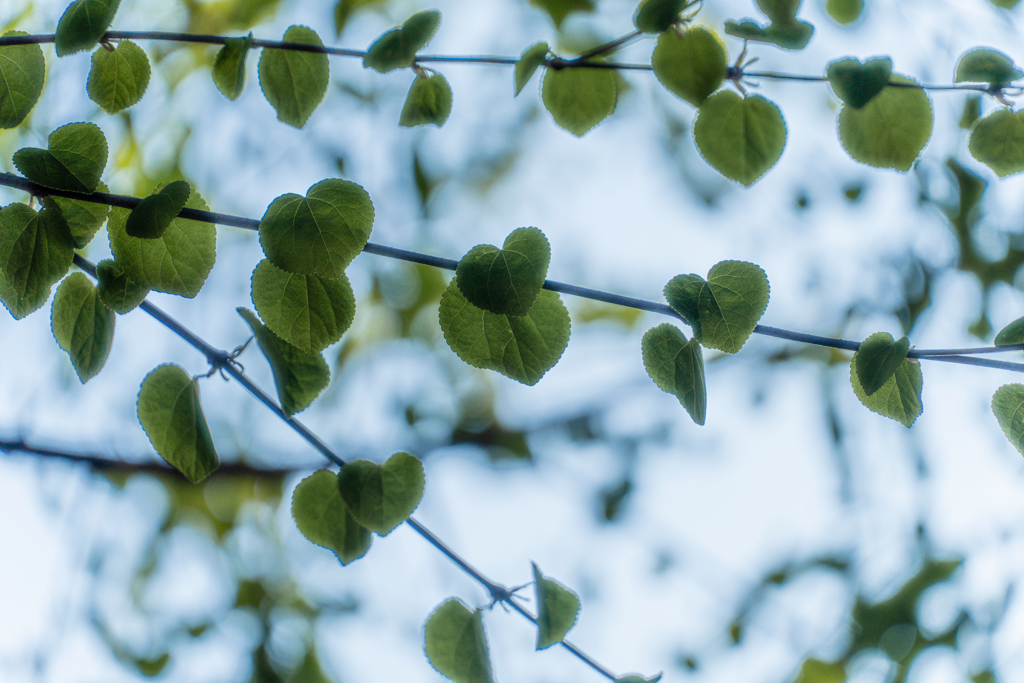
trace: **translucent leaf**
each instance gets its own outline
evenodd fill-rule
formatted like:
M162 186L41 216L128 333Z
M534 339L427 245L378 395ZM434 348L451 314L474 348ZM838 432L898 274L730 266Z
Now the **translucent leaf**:
M549 45L545 42L540 42L531 46L524 51L514 67L515 93L516 97L531 79L538 68L545 62L550 51Z
M634 24L639 31L650 33L661 33L680 20L680 14L687 6L687 0L642 0L633 17Z
M862 342L854 358L854 365L858 379L864 393L870 396L880 389L892 377L907 358L910 345L907 336L895 341L892 335L884 332L879 332L871 335Z
M580 607L579 597L573 592L558 583L543 576L537 566L533 563L534 583L537 597L538 613L537 621L538 631L536 650L544 649L562 641L567 633L575 624Z
M266 259L257 265L252 277L252 299L258 313L268 328L284 340L310 354L318 353L331 344L338 341L351 324L355 313L355 299L347 277L343 274L337 279L322 278L315 275L296 275L279 269Z
M246 59L253 42L253 36L251 32L245 37L227 38L224 45L218 52L215 58L212 71L212 78L219 91L230 100L236 100L243 91L246 79Z
M400 27L384 32L369 48L363 61L364 67L373 69L381 73L386 73L393 70L412 66L417 52L429 42L440 24L441 14L436 10L425 10L412 15Z
M285 413L290 416L303 410L329 385L331 371L321 355L307 353L283 340L263 325L253 312L241 307L236 310L250 327L261 350L270 364L274 377L280 403Z
M115 114L137 103L142 97L148 85L151 70L148 58L144 50L129 40L122 40L114 50L98 49L93 52L91 69L87 83L87 91L90 98L109 114Z
M340 37L352 16L358 12L366 9L375 8L380 8L386 5L387 0L338 0L335 6L334 13L334 19L336 35Z
M995 50L984 48L976 48L965 53L958 61L955 74L955 82L987 83L993 86L1007 86L1024 75L1007 55Z
M107 219L111 208L108 204L54 196L41 198L43 206L49 208L55 207L59 209L68 225L76 248L81 249L90 243ZM101 181L97 186L96 191L107 193L109 189L106 184Z
M165 461L194 483L200 482L218 466L219 462L200 403L198 380L193 380L180 366L168 364L158 367L146 376L142 384L138 398L138 418L152 445Z
M349 512L339 493L336 474L328 470L320 470L300 481L292 496L291 514L299 531L311 542L332 551L344 566L364 556L368 551L372 542L372 533L358 524Z
M401 114L399 124L404 127L412 127L420 125L431 124L441 127L445 123L451 112L453 99L451 88L445 78L439 72L430 75L418 76L414 79L409 91Z
M994 342L994 346L1007 346L1011 345L1024 344L1024 318L1018 318L1003 328L995 337Z
M993 396L991 407L1006 437L1020 453L1024 454L1024 385L1018 384L1008 384L1000 387Z
M849 25L858 19L861 15L864 5L864 0L828 0L826 6L826 10L830 17L838 23L842 25Z
M695 274L677 276L666 285L664 293L668 303L690 323L696 339L701 345L728 353L737 353L752 333L768 304L770 295L770 286L766 275L760 267L751 263L739 261L723 261L712 267L706 280Z
M966 98L964 102L964 106L959 123L960 128L966 130L971 130L981 115L981 99L980 95L971 95Z
M126 314L138 306L145 299L149 292L148 288L139 285L131 280L114 260L104 259L97 264L98 294L101 302L108 308L117 314Z
M262 247L269 260L277 267L295 274L313 274L328 278L337 278L343 275L346 267L362 250L370 236L374 218L373 204L365 190L357 184L338 179L327 179L311 186L304 197L291 193L280 196L271 203L260 222L259 234Z
M559 126L577 136L581 137L613 112L617 102L617 91L614 72L610 69L590 68L564 68L560 69L548 68L545 72L542 85L542 102Z
M408 519L421 500L425 481L423 466L419 460L406 452L394 453L382 466L364 459L344 464L338 475L336 484L341 496L352 515L362 526L383 536Z
M856 59L850 58L834 61L828 64L826 74L834 93L846 104L856 109L862 108L885 89L891 78L892 68L891 58L886 57L870 59L863 63Z
M843 146L853 159L870 166L905 171L909 170L927 143L931 135L933 122L933 113L929 97L921 88L887 87L860 110L844 105L839 115L839 135ZM917 84L912 80L893 73L891 83Z
M802 21L791 20L783 22L776 22L763 26L751 21L733 22L735 21L725 21L725 33L746 40L773 44L784 49L795 50L801 50L808 44L813 34L814 29L812 25Z
M656 77L668 90L697 108L722 85L728 66L726 52L719 38L711 31L702 27L694 27L681 34L676 31L667 31L660 36L652 56L652 64Z
M0 210L0 300L15 319L20 319L40 308L48 299L52 285L61 279L71 267L74 246L66 223L59 210L50 208L37 212L23 203L13 203Z
M731 91L720 91L707 99L700 107L694 127L695 141L703 157L720 173L748 187L754 183L778 161L785 146L787 134L785 122L779 109L775 104L759 96L742 97Z
M61 17L56 28L55 46L58 57L63 57L84 50L93 49L99 42L112 22L121 0L76 0L70 4Z
M547 13L555 24L556 29L561 29L561 25L570 13L578 12L593 13L595 10L595 4L593 0L530 0L530 4L541 9Z
M475 367L494 370L524 384L534 385L557 363L568 343L571 325L568 313L557 294L548 290L541 291L527 315L520 318L495 314L472 305L463 295L453 279L442 295L439 312L439 321L447 343L462 360Z
M130 211L114 207L108 221L108 234L112 253L119 266L132 281L145 288L192 298L199 293L214 264L216 257L216 229L213 224L182 218L174 218L161 237L153 239L142 239L128 235L126 229ZM197 191L193 188L186 204L187 208L207 210L208 206Z
M536 228L518 228L507 237L501 249L488 245L478 245L468 252L460 261L456 270L456 282L462 294L472 305L495 314L521 317L529 312L542 288L550 260L550 246L542 231Z
M488 646L480 610L472 611L457 599L449 599L437 608L430 616L425 626L425 651L432 666L443 675L455 683L493 683Z
M297 128L302 128L324 97L329 83L329 61L328 54L284 49L263 48L258 65L260 86L267 100L276 111L278 120ZM313 30L304 26L290 26L281 38L285 42L322 46L322 41Z
M0 46L0 129L16 128L25 118L37 102L45 83L45 62L41 48L37 43L27 45L10 45ZM2 37L20 36L29 35L22 31L7 31Z
M191 193L191 187L187 181L180 180L169 183L140 202L130 213L125 226L126 233L132 237L143 239L157 239L161 237L174 219L185 206Z
M772 22L785 22L794 20L799 10L802 0L755 0L758 7Z
M918 363L909 359L903 361L892 376L874 393L869 396L864 392L855 369L857 357L855 353L850 372L853 389L859 400L870 410L900 423L909 428L922 412L921 394L922 388L922 374Z
M104 135L98 126L92 123L71 123L54 130L48 137L48 149L22 148L13 155L13 162L20 172L31 181L49 188L89 194L96 190L107 159L107 145Z
M969 139L968 148L974 158L988 166L1001 178L1024 171L1024 111L1015 112L1007 109L998 109L976 123Z
M68 276L57 289L52 306L51 328L58 345L69 354L72 364L82 383L86 382L98 373L105 364L112 345L116 315L100 302L97 290L86 275L77 271Z
M844 666L841 662L833 663L828 663L815 659L807 659L803 663L795 683L846 683L847 679Z
M703 425L706 417L706 390L703 359L700 344L695 340L688 340L678 328L668 323L664 323L647 331L642 340L642 352L644 365L650 377L660 389L676 396L696 424Z

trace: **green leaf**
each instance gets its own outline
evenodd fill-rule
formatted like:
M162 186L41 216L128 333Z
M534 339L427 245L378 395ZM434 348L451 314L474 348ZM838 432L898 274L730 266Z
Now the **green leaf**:
M99 43L112 21L119 6L120 0L76 0L70 4L61 17L56 28L55 45L57 57L63 57L84 50L90 50Z
M966 130L971 130L981 115L981 95L970 95L965 99L963 109L959 123L960 128Z
M107 219L111 208L109 204L54 196L41 198L42 205L47 208L58 208L66 221L76 248L81 249L85 247L90 243ZM107 185L101 181L96 188L98 192L109 192Z
M543 576L534 562L533 570L538 609L537 625L538 631L536 649L541 650L563 641L566 635L576 622L581 603L577 594L554 581Z
M436 32L441 20L441 14L436 10L424 10L413 15L400 26L384 33L369 47L363 61L364 67L373 69L381 73L386 73L396 69L411 67L415 60L416 53L426 45Z
M735 21L725 21L725 33L746 40L773 44L784 49L795 50L801 50L808 44L813 34L814 29L811 24L801 21L792 20L784 22L774 22L766 26L762 26L751 21L733 22Z
M428 619L425 628L425 651L432 666L443 675L455 683L494 683L487 641L480 610L472 611L457 599L449 599L437 608Z
M165 461L180 472L193 483L199 483L219 465L218 457L201 407L197 380L193 379L178 365L166 364L158 367L146 376L142 384L138 398L138 418L152 445Z
M862 108L886 88L892 74L892 63L889 57L870 59L863 63L853 58L838 60L829 63L826 70L827 77L834 92L844 103L856 109Z
M660 33L665 31L680 20L680 14L688 5L687 0L642 0L635 13L633 19L634 24L639 31L650 33Z
M991 404L992 410L998 421L1006 437L1020 453L1024 454L1024 385L1018 384L1008 384L1000 387L993 396Z
M658 683L663 676L660 674L652 678L648 679L638 675L628 675L615 679L615 683Z
M246 58L253 44L253 36L251 32L245 37L227 38L224 45L218 52L215 58L212 71L212 78L219 91L230 100L234 100L238 98L243 90L246 79Z
M143 239L130 236L127 231L130 210L113 207L108 222L108 235L113 256L125 274L138 285L152 290L193 298L199 293L214 264L216 257L216 229L213 224L182 218L174 218L160 238ZM192 209L207 210L208 206L197 191L192 189L185 206Z
M445 78L439 72L431 75L417 76L410 87L399 121L400 125L404 127L414 127L420 125L433 124L441 128L451 113L453 97L451 89Z
M862 342L854 358L854 365L859 382L865 394L870 396L880 389L897 371L906 359L910 346L909 340L905 336L895 341L892 335L884 332L876 332Z
M899 422L909 428L923 411L921 400L922 376L919 364L911 359L904 360L893 375L875 392L869 396L862 387L856 370L857 360L857 352L851 364L851 383L858 398L869 410Z
M548 67L545 72L542 84L542 101L558 125L578 137L582 136L612 113L617 104L617 91L614 72L610 69L588 68L568 68L556 69Z
M258 64L260 86L267 100L276 111L278 120L297 128L302 128L324 97L329 83L329 60L327 54L284 49L264 48ZM323 46L319 36L311 29L304 26L291 26L285 32L282 41L287 42Z
M137 103L142 97L148 85L151 70L148 58L144 50L129 40L122 40L115 50L99 49L93 52L91 69L87 83L87 91L90 98L109 114L115 114Z
M712 267L706 280L695 274L677 276L666 285L664 293L671 307L690 323L696 339L701 345L728 353L737 353L752 333L768 304L770 295L770 286L766 275L760 267L751 263L739 261L723 261Z
M1024 317L1015 320L1003 328L995 337L994 342L994 346L1007 346L1020 344L1024 344Z
M847 679L845 669L841 662L832 663L828 663L812 658L804 661L802 665L798 676L795 683L845 683Z
M887 87L860 110L844 105L839 115L839 135L843 146L853 159L873 167L908 171L927 143L931 135L933 122L933 112L928 95L921 88ZM890 83L917 84L912 80L893 73Z
M54 297L51 321L52 332L59 346L69 354L72 363L82 383L87 382L103 368L109 354L113 339L116 315L101 303L96 288L85 274L77 272L68 276L59 286Z
M141 304L148 294L150 290L134 282L126 275L115 261L108 259L103 259L97 264L98 294L101 302L108 308L118 314L126 314Z
M647 331L642 340L642 354L645 367L650 377L660 389L676 396L696 424L704 425L706 416L706 390L703 358L700 345L696 340L687 340L684 334L672 324L664 323Z
M1003 87L1010 85L1014 81L1024 76L1024 72L1018 69L1010 58L1002 52L986 48L977 48L969 51L960 58L957 64L955 74L955 82L987 83L992 86Z
M741 97L732 91L721 91L711 96L700 106L694 128L696 144L705 160L722 174L748 187L754 183L778 161L785 146L787 135L785 122L779 109L775 104L760 96Z
M549 45L545 42L539 42L526 49L516 63L514 69L515 95L517 96L531 79L538 68L544 64L550 51Z
M447 343L462 360L475 367L493 370L524 384L534 385L557 363L568 343L571 325L568 313L556 293L545 290L540 292L526 317L514 317L495 314L474 306L466 299L453 279L442 295L439 312L439 321Z
M652 56L652 64L656 77L669 90L695 107L699 106L724 83L728 66L726 52L719 38L711 31L702 27L694 27L681 34L676 31L667 31L660 36Z
M37 43L28 45L12 45L0 46L0 129L16 128L25 118L37 102L45 83L45 62L41 47ZM3 37L29 35L22 31L10 31L3 33Z
M349 511L362 526L383 536L408 519L421 500L425 481L423 466L419 459L407 453L399 452L392 455L382 466L362 459L343 465L337 477L337 488Z
M59 210L48 208L38 212L21 203L13 203L0 210L0 300L16 319L21 319L41 307L49 297L51 287L65 275L71 267L74 245L66 223Z
M338 279L321 278L315 275L296 275L279 269L267 260L262 260L252 274L252 298L259 315L270 330L289 343L310 354L318 353L331 344L338 341L351 324L355 313L355 300L349 281L343 273Z
M295 274L314 274L328 278L337 278L343 275L346 267L362 250L369 238L374 220L374 208L368 194L357 184L338 179L327 179L311 186L304 197L289 193L276 198L270 205L261 220L259 229L261 245L269 260L278 267Z
M373 8L381 8L386 5L387 0L338 0L335 6L334 13L334 19L336 34L339 38L352 17L359 12Z
M18 170L31 181L49 188L89 194L97 189L107 158L107 145L104 135L98 126L92 123L71 123L52 131L48 139L48 149L23 148L14 153L13 160Z
M826 11L833 20L842 25L848 25L854 22L861 16L864 5L864 0L828 0L826 7Z
M974 158L988 166L1001 178L1024 171L1024 111L1015 112L1007 109L998 109L977 122L970 136L968 148Z
M542 231L533 227L516 229L505 239L502 250L490 245L477 245L460 260L456 270L456 282L462 294L472 305L495 314L522 317L529 312L542 288L550 260L550 246Z
M297 486L292 497L291 514L299 531L311 542L332 551L344 566L364 556L372 544L372 535L369 530L361 526L349 512L338 490L337 476L329 470L324 469L316 472L302 480Z
M578 12L593 13L595 10L595 4L593 0L530 0L530 4L546 12L555 24L556 29L561 30L561 25L570 13Z
M802 0L755 0L759 10L765 14L772 22L785 22L795 20L797 14L802 3Z
M191 187L187 181L180 180L169 183L143 200L131 211L126 223L125 230L129 236L142 239L157 239L161 237L174 219L185 206L191 193Z
M250 327L262 352L270 364L274 377L280 403L286 415L291 416L305 409L328 386L330 379L330 369L320 354L307 353L283 340L263 325L253 312L240 306L237 311Z
M1019 4L1020 0L989 0L994 6L1005 9L1013 9Z

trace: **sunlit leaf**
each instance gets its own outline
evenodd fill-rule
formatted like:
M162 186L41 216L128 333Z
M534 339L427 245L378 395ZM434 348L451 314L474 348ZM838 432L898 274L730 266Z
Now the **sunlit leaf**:
M215 84L221 93L230 100L236 100L243 91L246 79L246 59L253 42L253 36L251 32L246 37L226 38L224 46L218 51L213 64L212 77Z
M862 13L864 5L864 0L828 0L826 6L826 10L830 17L838 23L842 25L849 25L858 19Z
M550 51L549 45L545 42L539 42L526 49L516 63L514 70L515 94L517 96L531 79L538 68L545 62Z
M419 504L423 494L425 479L422 463L415 457L407 453L394 453L382 466L362 459L343 465L337 477L337 487L349 511L361 525L381 535L387 535L397 526L407 520Z
M542 84L542 102L559 126L577 136L581 137L613 112L617 102L617 90L614 73L611 69L591 68L546 68Z
M38 213L25 204L13 203L0 210L0 300L16 320L20 319L40 308L48 299L52 285L61 279L71 267L74 245L67 225L59 210L54 208L44 209Z
M432 666L443 675L455 683L494 683L487 641L480 610L472 611L457 599L450 599L438 607L430 616L425 627L425 651Z
M703 425L706 417L706 390L702 350L697 340L688 340L678 328L668 323L664 323L647 331L642 340L642 354L645 367L650 377L660 389L676 396L680 403L687 411L696 424Z
M728 66L725 49L720 40L712 31L702 27L694 27L681 34L675 31L667 31L659 37L652 58L652 64L656 77L667 89L697 108L722 85Z
M329 59L327 54L286 49L263 48L258 65L258 71L261 89L268 101L276 111L278 120L301 129L323 99L329 83ZM323 46L319 36L311 29L304 26L291 26L285 31L282 41L310 45Z
M431 124L441 127L447 120L451 112L453 99L451 88L445 78L438 73L416 77L411 86L401 113L399 124L404 127L412 127L420 125Z
M72 364L82 383L86 382L100 371L106 362L112 344L116 315L101 303L96 288L85 274L77 272L68 276L58 287L54 297L51 320L52 332L59 346L69 354Z
M681 12L687 7L687 0L642 0L633 17L634 24L639 31L650 33L660 33L666 30L679 21Z
M1024 111L1011 111L1007 109L997 109L987 116L977 121L969 139L968 148L974 158L988 166L1001 178L1024 171Z
M41 47L35 43L26 45L8 45L0 46L0 129L16 128L26 117L38 100L45 82L45 62ZM22 31L7 31L2 37L23 36L28 34Z
M81 249L90 243L107 219L111 208L109 204L54 196L41 198L43 206L48 208L55 207L59 209L68 225L76 248ZM101 181L97 186L96 191L107 193L109 189L106 184Z
M149 82L151 70L148 58L144 50L130 40L122 40L114 50L98 49L93 52L91 69L87 83L87 91L90 98L109 114L115 114L137 103L145 92Z
M372 544L372 533L357 523L349 512L338 490L337 475L329 470L320 470L302 480L297 486L292 497L291 514L299 531L311 542L332 551L344 566L364 556Z
M456 271L456 282L463 296L474 306L496 314L521 317L529 312L542 288L550 260L550 246L542 231L536 228L518 228L507 237L501 249L490 245L478 245L468 252L460 261Z
M909 429L923 410L921 401L922 375L919 364L911 359L904 360L893 375L873 394L867 395L861 385L856 369L856 353L850 371L852 387L859 400L870 410L901 423Z
M993 86L1007 86L1024 75L1007 55L1001 52L986 48L976 48L965 53L958 61L955 73L955 82L987 83Z
M884 332L879 332L871 335L863 341L854 357L854 366L862 390L869 396L884 386L906 360L910 345L907 336L895 341L892 335Z
M61 17L56 27L55 46L58 58L95 47L102 38L113 19L119 6L120 0L76 0L70 4Z
M441 14L436 10L424 10L413 15L400 26L384 33L369 47L363 61L364 67L373 69L381 73L386 73L393 70L412 66L417 52L430 41L440 24Z
M101 302L108 308L118 314L126 314L142 303L149 293L148 289L132 281L121 269L115 261L108 259L103 259L97 264L98 294Z
M839 114L839 135L843 146L853 159L870 166L906 171L910 169L931 137L933 122L933 113L929 98L925 91L916 87L890 87L886 88L861 109L844 106ZM917 84L912 80L893 73L891 83Z
M15 166L29 180L49 188L90 194L96 190L107 159L107 145L105 137L99 127L92 123L71 123L54 130L49 136L47 149L23 148L14 153L13 159Z
M703 157L722 174L748 187L754 183L778 161L785 146L787 135L786 125L778 106L760 96L741 96L729 90L723 90L711 96L700 106L694 129L696 143Z
M541 650L562 641L576 622L580 606L580 599L575 593L556 582L543 576L536 564L532 564L538 611L537 621L538 631L536 649Z
M1007 438L1020 453L1024 454L1024 385L1018 384L1008 384L1000 387L993 396L991 406L994 414Z
M187 181L180 180L169 183L140 202L130 213L125 226L126 233L132 237L143 239L156 239L161 237L174 219L185 206L191 193L191 187Z
M829 63L826 72L830 85L837 96L846 104L856 109L862 108L885 89L890 80L892 72L892 65L890 57L870 59L863 63L853 58L847 58Z

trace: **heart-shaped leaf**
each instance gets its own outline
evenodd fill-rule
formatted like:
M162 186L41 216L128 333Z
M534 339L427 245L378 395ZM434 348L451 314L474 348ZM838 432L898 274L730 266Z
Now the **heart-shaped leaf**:
M1000 387L993 396L991 404L992 410L998 421L1006 437L1020 453L1024 455L1024 385L1018 384L1008 384Z
M152 445L165 461L194 483L200 482L218 466L219 460L201 407L197 380L192 379L180 366L168 364L158 367L147 375L142 384L138 398L138 418Z
M445 78L439 72L431 75L417 76L410 87L400 118L399 124L404 127L412 127L420 125L431 124L441 127L445 123L451 112L453 99L451 89Z
M127 225L131 211L113 207L108 222L108 234L112 253L119 266L132 281L145 288L192 298L199 293L214 264L216 257L216 227L211 223L175 217L159 238L145 239L133 237L127 233ZM208 206L197 191L192 189L185 206L193 209L208 210Z
M665 31L680 20L680 14L688 5L687 0L642 0L635 13L633 19L634 24L639 31L650 33L660 33Z
M71 123L54 130L48 137L48 149L22 148L13 155L13 162L20 172L31 181L49 188L89 194L97 189L107 158L107 144L101 129L93 123Z
M381 73L386 73L393 70L412 66L417 52L433 37L441 21L441 14L436 10L426 10L417 13L408 18L402 26L385 32L370 46L363 60L364 67L373 69Z
M770 296L770 286L766 275L760 267L751 263L739 261L723 261L712 267L706 280L695 274L677 276L666 285L664 293L669 305L690 323L696 339L701 345L728 353L737 353L749 337L766 309Z
M321 278L315 275L296 275L277 268L266 259L257 265L252 277L252 300L260 316L268 328L284 340L308 354L316 354L340 339L351 324L355 313L355 298L348 280L344 274L338 279Z
M251 32L246 37L226 38L224 45L218 52L215 58L212 73L213 81L220 92L231 101L239 97L244 87L246 79L246 58L253 44L253 36Z
M87 91L90 98L109 114L115 114L135 104L141 99L147 88L151 73L148 57L143 49L129 40L122 40L115 50L100 49L93 52L92 65L87 84Z
M101 40L112 21L119 6L120 0L76 0L70 4L61 17L56 28L55 46L58 57L63 57L84 50L92 49Z
M568 313L557 294L548 290L541 291L526 316L516 317L495 314L471 305L453 280L442 295L439 311L439 321L447 343L463 361L475 367L493 370L524 384L534 385L557 363L568 343L571 325Z
M987 83L993 86L1004 87L1021 78L1024 74L1013 62L1008 56L1001 52L986 48L976 48L965 53L958 61L955 74L955 82Z
M895 341L891 334L880 332L871 335L862 342L854 358L854 364L858 379L864 393L870 396L880 389L896 372L906 359L910 344L907 336Z
M575 624L580 607L579 597L572 591L558 583L543 576L535 563L532 565L538 610L537 624L538 630L536 649L541 650L563 641L567 633Z
M847 58L829 63L826 70L826 75L835 94L846 104L857 109L862 108L886 87L889 82L892 71L891 58L885 57L870 59L863 63L853 58Z
M68 276L57 289L52 306L51 328L58 345L69 354L73 366L83 384L97 374L105 364L112 344L116 315L100 302L97 290L86 275L76 272Z
M779 109L775 104L759 96L742 97L732 91L724 90L711 96L700 106L694 128L695 141L703 157L722 174L748 187L754 183L778 161L785 146L787 134L785 122Z
M869 410L899 422L909 428L922 412L921 395L923 380L919 364L911 359L904 360L893 375L873 394L867 395L861 385L856 368L857 354L855 353L851 368L851 383L858 398Z
M1024 317L1015 320L1003 328L995 337L994 342L994 346L1007 346L1020 344L1024 344Z
M111 208L109 204L48 195L40 200L45 208L58 208L66 221L74 242L76 249L82 249L90 243L107 219ZM98 192L109 192L107 185L101 181L96 188Z
M141 304L149 293L148 289L132 281L114 260L104 259L97 264L97 288L100 301L113 312L120 314L126 314Z
M826 11L832 19L841 25L849 25L858 19L861 15L864 5L864 0L828 0L826 4Z
M542 288L550 260L550 246L542 231L534 227L516 229L506 239L501 249L488 245L477 245L460 260L456 270L456 282L461 292L470 303L477 307L496 314L520 317L528 313Z
M449 599L437 608L428 619L425 626L425 651L432 666L443 675L455 683L494 683L487 641L480 610L472 611L457 599Z
M191 193L191 187L187 181L179 180L168 183L156 192L145 198L132 210L126 222L125 230L129 236L144 239L156 239L161 237L174 219L185 206Z
M382 466L366 460L351 461L342 467L337 478L337 487L346 505L353 516L361 525L383 536L408 519L421 500L425 481L422 463L409 453L400 452L393 454Z
M285 49L263 48L258 65L260 86L267 100L276 111L278 120L297 128L302 128L324 97L329 83L329 59L328 54ZM323 47L322 42L316 32L306 26L290 26L282 37L283 42L296 43Z
M997 109L976 123L969 139L968 148L974 158L988 166L1001 178L1024 171L1024 111L1015 112L1005 109Z
M545 42L540 42L531 46L524 51L515 66L514 71L515 95L517 96L529 81L540 66L544 64L550 51L549 45Z
M333 552L342 564L346 565L364 556L372 544L372 533L358 524L349 512L338 490L337 476L329 470L319 470L301 481L297 486L292 497L291 513L298 529L309 541Z
M703 425L706 417L706 390L703 359L700 344L695 340L688 340L678 328L668 323L664 323L647 331L642 340L642 354L645 367L650 377L660 389L676 396L696 424Z
M16 128L25 118L37 102L45 83L45 60L41 48L37 43L27 45L10 45L0 46L0 129ZM2 37L23 36L29 35L22 31L9 31L4 33Z
M369 239L374 219L374 208L369 196L363 188L354 183L338 179L327 179L311 186L304 197L294 194L284 194L272 202L260 222L260 241L267 258L277 267L294 274L313 274L328 278L341 277L349 263L359 254Z
M860 162L874 167L908 171L930 138L933 124L933 113L929 98L925 91L916 87L887 87L862 108L856 109L851 106L844 106L839 115L839 132L841 143L851 157ZM894 73L891 77L890 83L917 85L915 81Z
M614 111L617 101L617 90L614 73L611 69L587 68L546 68L542 84L542 102L558 125L578 137L582 136L607 117Z
M666 31L659 38L652 57L652 64L655 75L666 88L695 107L699 106L724 83L728 65L725 49L720 40L712 31L702 27L694 27L680 34L676 31Z
M286 415L290 416L303 410L326 388L330 380L330 371L321 354L309 354L283 340L263 325L254 313L240 306L237 311L250 327L262 352L270 364L275 380L280 404Z
M38 213L25 204L13 203L0 210L0 300L16 319L21 319L41 307L49 297L52 285L61 279L70 269L74 253L74 246L68 227L58 208L46 208Z

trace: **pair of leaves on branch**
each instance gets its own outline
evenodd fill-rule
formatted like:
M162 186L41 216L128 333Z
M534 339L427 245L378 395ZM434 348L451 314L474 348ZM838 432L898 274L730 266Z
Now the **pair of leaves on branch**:
M973 123L968 148L974 158L990 167L1000 178L1024 171L1024 113L1007 108L1001 108ZM986 48L978 48L964 54L957 64L955 78L957 82L984 83L995 90L1009 86L1024 75L1006 54Z
M999 388L992 397L991 408L1002 430L1009 441L1020 453L1024 455L1024 385L1018 384L1008 384ZM994 346L1008 346L1024 344L1024 318L1019 318L1002 329L995 337Z
M751 20L744 20L740 22L725 21L725 33L746 40L773 44L784 49L801 50L809 43L815 28L809 23L798 20L796 16L799 10L802 0L756 0L757 7L771 22L764 26Z
M13 163L23 175L31 181L48 188L86 194L96 191L107 160L107 143L99 127L91 123L71 123L56 129L48 136L48 149L32 148L23 148L14 153Z
M907 357L910 345L906 336L896 341L889 333L877 332L864 340L852 359L850 376L853 389L859 400L870 410L901 423L909 429L923 410L921 401L922 383L922 373L918 362Z

